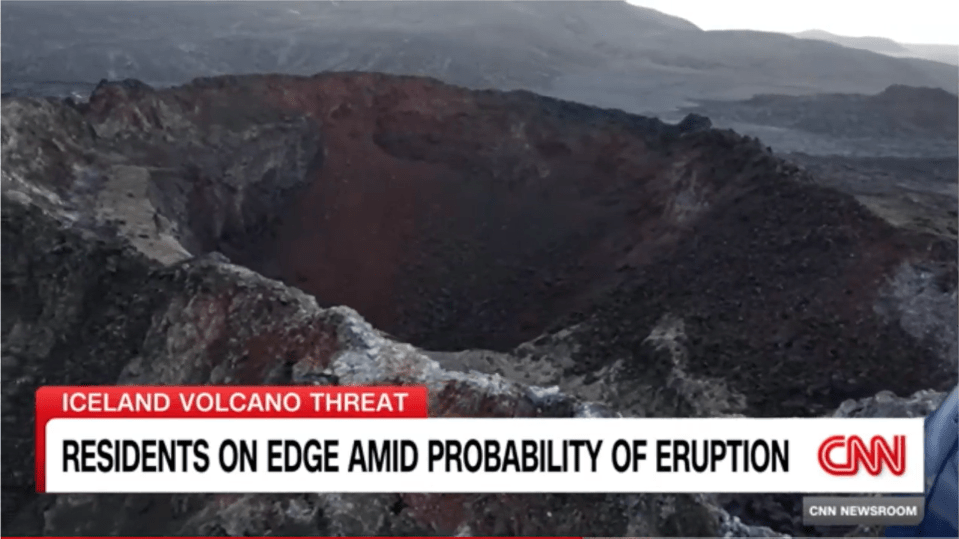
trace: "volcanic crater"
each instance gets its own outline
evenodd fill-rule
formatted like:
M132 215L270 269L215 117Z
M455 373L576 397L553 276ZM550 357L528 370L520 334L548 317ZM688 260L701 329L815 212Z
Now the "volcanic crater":
M484 349L505 352L533 338L590 319L574 336L585 346L566 371L585 375L624 357L633 376L655 377L658 367L643 347L650 332L665 315L683 319L687 368L703 376L724 378L747 397L750 414L809 414L808 397L825 407L887 389L908 392L941 385L950 363L928 336L909 334L890 295L896 273L920 263L930 286L947 296L955 291L955 243L945 238L896 229L846 195L818 185L805 171L775 156L757 140L708 127L708 121L693 117L679 124L542 97L528 92L471 91L429 79L343 72L309 77L260 76L201 79L182 87L157 91L134 81L101 84L86 103L74 104L70 114L92 146L126 156L129 176L140 170L157 226L142 242L157 234L182 246L180 258L217 250L238 263L314 295L321 305L350 305L380 330L427 350ZM46 178L67 198L78 186L54 184L63 174Z
M3 98L3 269L4 529L122 534L143 528L136 508L145 503L156 530L193 535L211 532L345 534L438 533L573 535L602 529L606 535L722 535L713 504L697 497L615 496L532 497L415 495L354 497L382 527L360 526L338 496L279 500L194 496L188 509L176 498L130 496L122 512L109 509L122 498L38 498L26 460L32 446L32 389L43 384L368 383L429 383L437 414L475 416L829 416L842 402L888 390L903 396L925 389L948 389L956 369L956 243L954 237L897 227L747 136L711 128L707 119L693 114L679 124L518 92L472 91L430 79L364 73L327 73L310 77L267 75L199 79L178 88L155 89L134 80L101 83L86 101ZM275 512L283 503L310 508L301 521ZM627 515L623 508L675 504L667 517L653 510ZM800 522L782 528L800 534Z

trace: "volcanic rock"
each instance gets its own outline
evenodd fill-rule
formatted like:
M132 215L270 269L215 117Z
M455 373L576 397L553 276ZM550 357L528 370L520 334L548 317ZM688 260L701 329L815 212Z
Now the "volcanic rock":
M681 132L692 132L708 129L713 126L709 118L699 114L694 113L690 113L677 125Z
M816 184L815 178L768 152L760 142L695 122L695 129L519 92L472 91L421 78L342 72L311 77L254 76L201 79L182 87L158 90L136 82L101 83L86 102L3 98L3 280L3 532L37 534L332 534L697 535L774 533L753 525L782 523L767 512L737 522L715 497L696 495L223 495L37 496L32 493L32 391L42 384L427 384L436 415L516 417L679 416L816 416L830 413L848 399L946 389L955 374L956 244L952 238L895 227L847 195Z

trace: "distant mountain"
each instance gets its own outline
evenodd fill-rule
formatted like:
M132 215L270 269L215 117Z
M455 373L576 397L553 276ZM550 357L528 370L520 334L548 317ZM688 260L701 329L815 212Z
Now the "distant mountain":
M744 101L705 100L682 111L708 116L715 125L759 138L781 152L799 152L818 155L879 156L942 158L956 159L957 119L959 112L959 99L956 94L937 88L923 88L894 85L875 95L851 94L821 94L808 96L758 95ZM956 180L952 177L953 192Z
M956 118L959 113L959 100L956 95L937 88L918 88L896 85L876 95L832 94L805 96L759 95L748 100L736 102L705 102L702 107L690 108L691 112L710 115L714 118L799 129L815 133L849 137L895 137L933 139L942 139L954 146L958 135Z
M524 89L576 101L635 112L660 113L685 105L692 99L746 99L757 93L810 94L825 92L875 93L895 83L955 90L958 76L954 67L918 59L896 58L816 40L799 40L784 34L732 31L703 31L688 21L618 1L592 2L342 2L4 2L2 13L3 91L21 93L62 89L64 81L78 83L77 92L102 79L138 78L155 85L178 84L199 76L271 72L294 74L355 70L430 76L469 88Z
M929 44L903 44L887 38L877 37L854 37L837 35L821 30L811 30L793 34L796 38L813 39L835 43L848 47L867 50L896 57L913 57L955 65L959 65L959 45Z
M821 30L810 30L793 34L794 36L805 39L814 39L827 41L843 45L844 46L869 50L885 54L900 54L907 53L908 49L901 44L889 38L877 37L854 37L837 35Z

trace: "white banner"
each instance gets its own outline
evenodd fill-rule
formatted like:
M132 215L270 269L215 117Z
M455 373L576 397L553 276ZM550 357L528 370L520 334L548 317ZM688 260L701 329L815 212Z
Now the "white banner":
M924 459L924 419L500 419L474 418L426 419L119 419L57 418L46 424L43 470L46 493L210 492L409 492L414 493L677 492L923 493Z

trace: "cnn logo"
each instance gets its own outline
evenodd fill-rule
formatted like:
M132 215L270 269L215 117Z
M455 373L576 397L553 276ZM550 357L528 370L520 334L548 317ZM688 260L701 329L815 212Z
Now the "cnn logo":
M868 447L858 435L848 436L838 435L827 438L820 446L818 454L819 463L822 469L833 476L850 476L858 474L861 465L867 472L874 476L878 476L882 471L884 462L892 474L900 477L905 471L906 456L904 435L895 435L891 445L881 436L873 436ZM840 453L844 457L843 461L837 462L833 457L833 451L842 449L846 450Z

